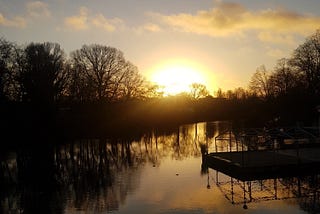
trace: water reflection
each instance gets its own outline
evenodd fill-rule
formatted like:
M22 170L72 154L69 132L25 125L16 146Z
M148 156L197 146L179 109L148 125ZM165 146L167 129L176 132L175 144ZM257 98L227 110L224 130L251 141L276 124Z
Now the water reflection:
M295 177L278 178L261 180L247 181L241 181L226 175L217 171L212 172L210 181L214 182L217 188L222 192L224 196L231 204L242 205L244 209L248 209L250 203L254 203L273 200L283 200L287 203L293 203L288 199L294 199L301 209L313 213L320 213L320 175L316 174L312 175Z
M178 161L190 156L200 156L197 135L197 125L188 125L172 131L155 131L147 133L139 140L107 139L83 139L62 143L52 146L38 144L37 148L24 148L13 152L1 159L1 168L0 172L1 184L1 202L2 212L32 213L41 210L45 213L60 213L77 211L107 212L116 210L125 203L128 194L133 193L139 187L141 171L146 164L150 164L154 167L159 167L163 158L168 156ZM203 132L203 123L200 127L198 132Z
M40 211L44 213L186 213L243 213L242 207L234 206L237 202L242 203L240 195L240 183L233 179L233 196L227 195L233 199L233 205L229 205L222 190L226 189L229 195L230 191L225 188L231 187L230 178L225 179L223 175L216 179L214 170L201 166L201 151L204 147L209 152L215 150L215 138L230 128L230 123L213 122L184 125L173 130L154 130L134 139L82 139L49 143L43 142L35 148L21 148L15 151L1 153L0 184L0 200L1 206L0 213L35 213ZM317 208L307 204L311 201L305 197L300 199L296 202L304 209L310 208L311 212ZM319 182L317 177L306 179L300 179L301 186L319 187L314 183L307 183L311 180ZM222 150L228 150L229 140L218 142ZM292 195L297 183L287 181L292 187L283 191L290 191ZM268 186L269 190L273 191L272 181L265 181L262 186ZM252 195L252 200L257 193L254 181L251 185ZM248 183L245 183L246 197L249 204ZM277 186L277 199L284 195ZM313 206L319 206L318 198L314 199ZM313 196L319 197L318 191L313 190ZM277 181L277 185L282 185L286 180ZM290 178L296 182L296 178ZM288 207L283 208L286 212ZM301 195L305 194L301 190Z

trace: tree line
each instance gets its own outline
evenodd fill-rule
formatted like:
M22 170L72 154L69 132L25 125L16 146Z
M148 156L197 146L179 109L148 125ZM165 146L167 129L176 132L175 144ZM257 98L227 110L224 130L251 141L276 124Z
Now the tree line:
M245 114L244 118L262 118L263 122L276 125L293 125L298 122L304 125L319 125L320 99L320 29L313 34L307 37L303 43L293 50L291 56L287 58L282 58L277 61L273 69L267 69L265 65L259 66L253 74L247 89L239 87L225 92L220 89L215 93L216 97L225 98L234 103L233 108L240 108L241 110L235 112L235 115ZM250 113L243 113L249 110Z
M0 43L0 101L11 101L41 103L51 104L68 99L67 100L79 102L96 101L112 102L118 100L128 100L133 98L137 98L141 99L156 96L155 86L151 84L141 75L136 66L126 59L121 51L115 48L96 44L88 45L83 45L82 48L71 52L69 59L59 44L47 42L45 43L31 43L26 46L20 46L1 38Z
M150 98L162 97L161 87L146 80L135 65L125 59L123 52L113 47L98 44L84 45L79 49L71 52L68 57L59 44L50 42L42 43L31 43L24 46L18 45L1 37L0 42L0 102L12 101L19 102L44 103L51 104L63 101L78 102L82 103L87 102L109 102L126 101L134 99L143 100ZM193 83L190 87L190 92L183 94L196 99L210 95L205 86L199 83Z
M154 102L155 98L163 97L163 93L159 90L160 86L153 84L146 80L135 65L125 59L123 52L113 47L98 44L84 45L79 49L71 52L68 57L59 44L50 42L40 43L30 43L26 45L19 45L2 38L0 42L0 113L3 123L0 124L0 129L12 136L12 132L19 131L26 135L32 135L35 131L41 133L45 136L50 134L52 129L55 135L60 132L69 133L102 133L109 129L120 134L124 130L116 129L127 126L126 130L133 129L158 120L162 111L163 119L178 120L185 111L175 112L182 107L175 102L167 101ZM194 83L189 95L197 99L205 96L209 93L204 85Z
M121 51L115 48L98 44L84 45L79 49L71 52L68 57L58 43L32 43L22 46L0 38L0 103L2 107L0 112L4 121L0 128L7 127L10 123L12 128L19 124L23 124L21 129L28 133L29 124L41 124L45 122L49 124L55 123L64 130L74 131L75 133L84 132L89 129L105 131L106 127L115 129L127 125L128 129L136 129L147 124L162 125L209 120L258 120L262 123L282 120L284 124L291 124L297 121L302 121L312 125L318 122L318 112L320 93L320 30L317 30L314 34L306 38L305 42L297 47L293 52L290 58L279 59L272 71L268 71L264 65L260 66L253 75L247 89L239 87L233 90L224 91L220 89L215 92L214 96L210 95L205 85L197 83L192 84L189 92L169 97L164 97L158 86L147 81L141 74L136 66L126 59ZM48 115L53 115L49 122L41 120ZM69 111L61 111L61 106L66 107ZM124 133L118 129L119 134Z
M268 70L265 65L260 65L256 70L252 76L247 89L241 87L224 92L220 89L215 93L216 97L223 97L229 99L244 99L250 97L257 97L264 100L273 99L295 94L302 94L306 97L312 97L316 99L320 98L320 28L312 35L306 38L305 42L297 47L292 53L289 58L282 58L277 61L273 69Z

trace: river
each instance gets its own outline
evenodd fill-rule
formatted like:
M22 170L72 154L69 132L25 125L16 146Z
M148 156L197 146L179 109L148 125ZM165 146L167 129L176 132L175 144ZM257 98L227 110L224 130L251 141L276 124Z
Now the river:
M254 181L239 181L213 169L202 167L201 147L205 144L210 152L216 150L215 137L226 130L231 124L227 122L210 122L206 123L188 124L169 131L155 130L137 138L128 139L78 139L65 141L54 145L43 152L20 149L6 152L1 156L0 189L1 213L68 213L72 214L89 213L112 213L116 214L133 213L213 213L217 214L242 213L318 213L320 209L319 197L320 177L315 175ZM220 149L228 150L229 142L220 143Z

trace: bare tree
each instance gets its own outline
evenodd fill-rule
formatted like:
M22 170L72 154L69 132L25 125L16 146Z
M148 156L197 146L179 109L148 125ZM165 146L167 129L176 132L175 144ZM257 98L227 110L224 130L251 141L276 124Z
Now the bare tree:
M206 86L200 83L192 83L190 86L191 91L190 92L191 97L195 99L203 98L208 96L209 95L209 91L207 90Z
M249 89L250 89L252 93L257 94L257 95L265 98L271 96L272 94L270 78L270 74L269 73L266 69L264 65L258 67L256 71L253 75L249 84Z
M7 63L9 56L10 58L10 53L11 45L10 43L3 39L0 39L0 101L4 100L6 99L5 90L5 86L8 79L9 71Z
M221 88L219 88L215 93L216 98L225 98L226 96L224 92L223 92Z
M317 94L319 94L320 92L320 29L316 31L316 33L307 38L305 42L296 49L293 54L292 58L290 62L293 66L295 66L298 71L302 72L305 78L307 86L307 88Z
M239 88L235 88L233 91L234 97L236 99L246 99L248 95L247 91L241 87L237 87Z
M71 53L73 71L74 91L87 100L114 101L123 99L126 100L134 98L141 98L147 95L152 88L147 83L139 72L137 67L125 59L123 53L117 49L112 47L94 44L95 45L84 45L82 48Z
M230 100L231 99L236 99L235 95L232 90L230 90L230 89L226 91L226 98Z
M2 38L0 38L0 100L12 100L16 99L17 90L16 87L16 83L14 79L15 65L16 57L15 52L17 48L15 44L8 41Z
M81 67L79 67L79 64L75 64L74 62L70 62L71 66L70 71L70 75L68 87L68 96L71 101L76 101L80 102L89 101L95 100L96 94L94 83L94 82L88 80L88 79L85 73L81 71Z
M142 98L144 97L146 93L148 88L147 83L145 80L139 72L137 67L132 64L133 63L128 62L124 73L125 74L122 82L123 82L121 89L122 95L121 95L124 99L128 100L134 98Z
M303 79L299 73L294 69L292 67L290 64L288 59L284 58L283 58L279 60L278 61L274 69L274 73L270 76L270 80L273 87L272 87L274 91L272 92L275 94L281 95L282 94L286 94L292 89L298 86L299 82L302 78Z
M115 97L118 92L119 86L119 81L122 81L126 66L126 61L124 57L122 52L115 48L99 45L93 44L95 45L85 45L79 50L72 52L71 55L73 66L76 70L76 71L81 73L81 76L85 77L87 85L90 85L94 88L90 90L95 91L94 98L98 100L111 100Z

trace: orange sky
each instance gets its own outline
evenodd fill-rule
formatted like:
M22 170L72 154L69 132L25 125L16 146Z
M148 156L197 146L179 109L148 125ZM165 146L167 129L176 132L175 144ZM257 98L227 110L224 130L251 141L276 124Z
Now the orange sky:
M249 81L256 68L264 63L268 69L272 69L278 59L290 56L293 50L320 27L320 1L310 0L293 0L261 1L239 0L235 1L213 0L196 1L192 0L184 0L182 5L181 0L111 0L105 1L93 0L89 1L85 0L70 1L62 0L42 1L0 0L0 36L20 44L49 41L59 43L67 53L80 48L84 44L96 43L115 47L124 52L126 58L138 67L142 74L151 80L154 70L162 66L167 67L169 60L175 68L181 67L200 73L211 93L219 87L225 90L240 87L247 87ZM168 75L168 79L176 76L174 69L168 69L172 74Z

